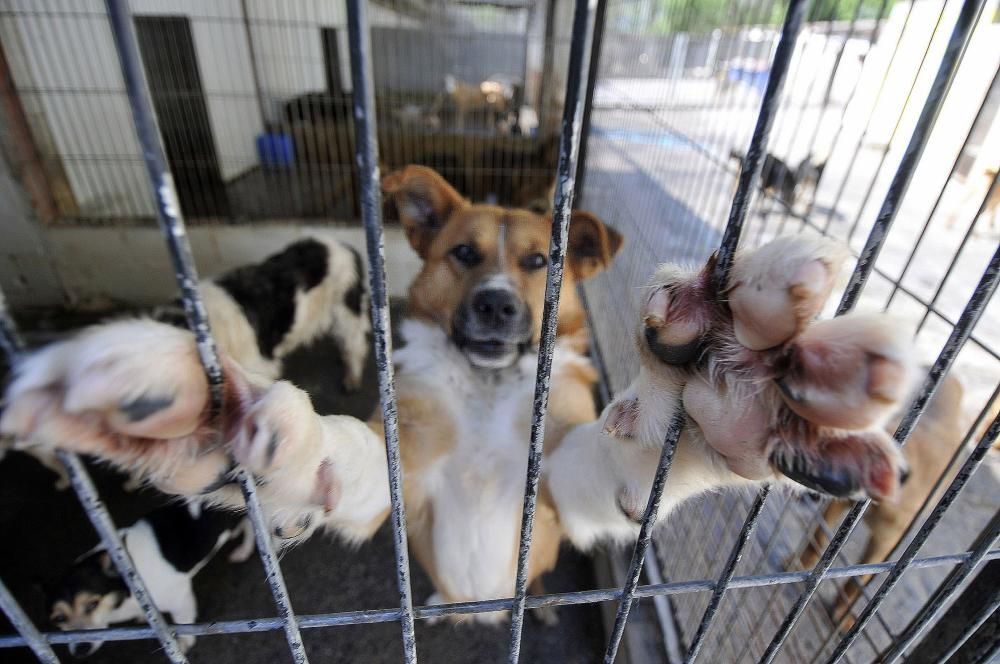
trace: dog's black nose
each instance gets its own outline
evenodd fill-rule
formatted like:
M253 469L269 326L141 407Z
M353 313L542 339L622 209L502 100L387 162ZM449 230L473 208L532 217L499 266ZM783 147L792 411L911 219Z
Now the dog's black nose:
M512 291L505 289L485 289L477 292L471 303L473 314L480 325L489 330L501 331L509 329L518 321L522 311L522 303Z

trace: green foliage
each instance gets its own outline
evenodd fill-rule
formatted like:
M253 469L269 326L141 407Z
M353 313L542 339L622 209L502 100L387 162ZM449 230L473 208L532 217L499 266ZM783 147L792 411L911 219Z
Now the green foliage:
M755 0L642 0L622 0L609 8L611 25L619 30L657 35L664 35L677 32L706 33L715 29L748 25L779 25L783 20L787 3L780 0L775 2ZM861 19L871 19L877 17L885 1L887 14L893 0L812 0L806 19L811 22L828 21L849 21L856 15Z

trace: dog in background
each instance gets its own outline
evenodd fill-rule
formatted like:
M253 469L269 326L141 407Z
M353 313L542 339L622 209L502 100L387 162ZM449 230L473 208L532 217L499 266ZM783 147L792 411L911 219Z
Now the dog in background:
M186 505L174 503L155 510L121 532L124 544L158 608L171 615L173 622L180 624L194 623L197 618L197 602L192 580L228 541L240 541L227 558L230 562L239 563L248 559L255 550L254 534L248 519L228 511L204 509L193 503ZM109 552L99 547L81 556L46 593L50 621L62 631L97 629L124 622L145 620L142 610L113 564ZM71 643L68 650L76 657L90 656L102 646L101 641ZM177 638L184 653L195 643L195 636L186 635Z
M778 199L790 208L798 202L806 191L813 189L817 186L825 167L825 162L814 164L811 157L807 157L794 169L773 154L767 153L761 170L760 183L760 188ZM744 166L745 156L735 149L730 152L730 159L738 162L741 173Z
M965 437L967 427L962 416L963 388L958 379L948 375L928 405L902 451L911 471L901 488L898 501L873 503L865 513L864 520L869 532L869 538L859 564L879 563L887 558L905 534ZM843 515L852 505L849 501L832 500L822 515L826 526L819 524L801 555L791 560L786 567L812 570L828 543L826 529L835 529ZM832 614L844 633L853 626L855 619L848 613L864 586L871 580L872 574L846 581L839 595ZM999 399L981 428L972 439L978 441L1000 408ZM937 500L957 470L956 466L934 494L932 500ZM898 412L889 422L886 431L894 432L903 414Z
M368 296L362 259L356 250L346 244L324 239L306 238L297 241L259 263L240 267L213 279L203 280L199 287L215 340L223 353L247 371L268 382L278 380L282 371L282 361L289 353L329 333L340 349L344 365L343 389L353 391L359 387L368 353L368 335L370 328ZM55 487L61 491L69 487L69 481L61 462L49 451L32 446L31 441L11 441L8 446L27 453L58 475ZM186 328L186 319L180 302L152 310L152 319ZM156 405L139 399L132 406L136 416ZM137 486L130 481L126 488L133 489Z

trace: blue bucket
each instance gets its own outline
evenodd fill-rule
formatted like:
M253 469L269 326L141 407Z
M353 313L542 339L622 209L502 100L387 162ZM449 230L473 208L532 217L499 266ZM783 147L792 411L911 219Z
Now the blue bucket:
M294 163L294 143L292 137L288 134L276 132L269 132L258 135L256 139L257 154L262 165L269 168L288 168Z

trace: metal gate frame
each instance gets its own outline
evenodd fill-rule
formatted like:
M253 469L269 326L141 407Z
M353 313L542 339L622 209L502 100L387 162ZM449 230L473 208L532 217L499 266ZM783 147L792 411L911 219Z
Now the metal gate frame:
M994 419L898 561L833 568L832 563L871 502L863 501L850 510L813 570L738 577L733 574L770 492L770 484L761 487L718 579L638 585L683 419L679 413L667 434L624 588L527 596L527 565L540 472L555 331L571 208L582 169L578 167L585 113L589 113L597 67L587 65L600 45L603 22L594 23L603 1L576 0L555 191L553 223L534 403L514 598L417 607L412 604L393 374L389 311L386 285L369 23L365 0L346 0L354 95L353 102L362 207L369 265L375 354L386 436L393 536L400 607L301 616L294 612L251 477L244 469L237 472L278 616L182 625L168 624L153 602L87 472L77 455L59 452L77 496L148 621L149 626L41 633L0 581L0 606L21 635L0 637L0 648L29 646L41 662L58 662L51 644L96 640L115 641L156 638L172 663L185 663L176 637L284 630L293 662L308 662L300 630L381 622L400 622L405 663L417 662L414 619L505 610L511 610L509 663L518 662L526 608L618 601L618 612L603 660L613 664L635 598L711 591L711 597L684 661L693 663L729 589L805 582L803 591L759 660L766 664L772 662L823 580L885 573L885 579L827 661L832 664L843 656L906 570L946 565L954 568L909 626L879 658L888 664L897 660L932 623L982 562L999 558L1000 512L985 527L971 551L921 559L916 555L1000 433L1000 416ZM134 119L156 201L158 221L170 253L190 329L196 336L199 355L209 380L214 408L221 403L222 373L206 312L197 290L198 276L142 72L127 0L105 0ZM852 310L873 269L986 0L964 0L932 87L838 309L838 316ZM759 114L721 244L714 278L720 285L726 282L760 172L778 102L808 1L790 0ZM1000 283L1000 251L998 247L894 436L903 445ZM0 293L0 345L13 363L23 351L23 345ZM996 176L976 216L981 216L997 184ZM998 610L995 601L981 611L983 622ZM966 630L956 648L975 631Z

